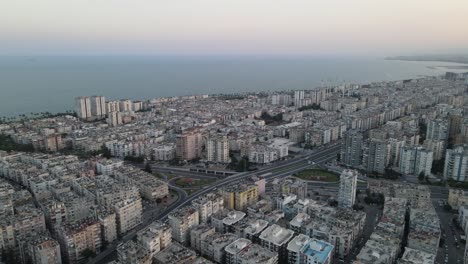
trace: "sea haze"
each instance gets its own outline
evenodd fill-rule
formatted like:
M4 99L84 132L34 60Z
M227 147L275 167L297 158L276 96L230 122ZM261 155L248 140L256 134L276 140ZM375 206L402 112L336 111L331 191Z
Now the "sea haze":
M13 116L35 112L58 112L73 109L73 98L77 96L94 95L103 95L110 99L128 98L133 99L145 99L160 97L195 94L235 93L240 92L287 90L296 89L310 89L324 84L359 83L388 80L397 80L443 74L447 69L442 66L455 66L461 64L437 62L416 62L389 60L381 58L328 58L324 57L290 58L224 57L99 57L94 56L70 57L6 57L0 57L0 116Z

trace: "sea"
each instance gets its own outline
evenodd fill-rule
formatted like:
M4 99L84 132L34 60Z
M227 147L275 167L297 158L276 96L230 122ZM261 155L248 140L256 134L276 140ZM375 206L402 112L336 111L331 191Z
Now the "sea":
M447 71L468 71L460 69L450 69L464 64L437 62L417 62L390 60L382 58L352 57L258 57L254 56L236 57L180 57L146 56L1 56L0 61L0 117L43 112L55 113L73 109L74 97L80 96L103 95L109 100L128 98L138 100L162 97L201 94L240 93L246 92L309 89L325 85L336 85L348 83L358 83L363 84L376 81L400 80L428 76L435 76L443 74Z

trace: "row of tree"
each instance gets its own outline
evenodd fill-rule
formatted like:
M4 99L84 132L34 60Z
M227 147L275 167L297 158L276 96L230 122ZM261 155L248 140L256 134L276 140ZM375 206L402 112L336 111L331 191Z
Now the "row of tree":
M65 115L73 116L77 117L76 113L71 110L66 110L68 111L56 113L46 112L37 112L39 113L32 112L28 114L20 114L17 116L4 116L0 117L0 124L4 123L8 123L18 121L22 121L32 119L51 118L61 116L67 116Z
M303 106L297 109L302 112L303 111L312 109L315 110L325 110L319 106L321 105L319 105L314 103L314 104Z
M34 148L32 144L19 144L15 142L14 141L9 135L0 134L0 150L6 151L8 152L13 151L32 152L34 151Z

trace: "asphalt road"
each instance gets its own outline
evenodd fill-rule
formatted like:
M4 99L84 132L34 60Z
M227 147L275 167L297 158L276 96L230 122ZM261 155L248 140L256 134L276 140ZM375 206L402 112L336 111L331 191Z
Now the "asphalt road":
M457 229L454 225L452 221L454 214L450 212L445 211L439 203L440 199L433 199L433 203L440 220L440 223L442 231L442 236L441 236L444 240L444 245L438 249L436 260L436 263L450 263L450 264L463 263L463 260L465 245L460 242L460 237L461 231ZM457 242L454 242L456 238ZM447 262L445 260L447 257Z

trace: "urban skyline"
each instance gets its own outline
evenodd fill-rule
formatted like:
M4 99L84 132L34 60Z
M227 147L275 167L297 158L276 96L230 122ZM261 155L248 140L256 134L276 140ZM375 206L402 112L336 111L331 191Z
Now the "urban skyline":
M8 0L0 3L0 204L0 264L468 264L468 54L467 15L467 0L352 0L309 1L305 0L170 0L80 0Z

